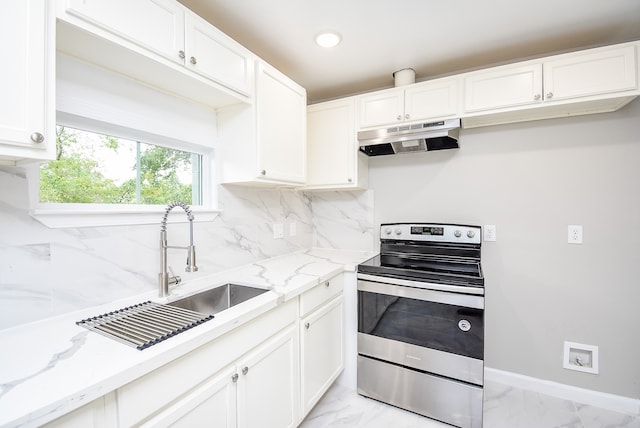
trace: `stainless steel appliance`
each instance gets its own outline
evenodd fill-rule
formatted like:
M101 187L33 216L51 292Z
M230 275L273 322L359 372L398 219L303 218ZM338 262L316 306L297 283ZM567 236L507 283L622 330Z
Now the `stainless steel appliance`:
M453 425L465 428L477 428L482 426L484 351L484 279L481 267L481 228L477 226L423 223L381 224L380 254L358 266L358 393Z
M358 132L359 150L368 156L375 156L429 151L436 150L459 148L458 142L461 119L449 119L436 122L401 125Z

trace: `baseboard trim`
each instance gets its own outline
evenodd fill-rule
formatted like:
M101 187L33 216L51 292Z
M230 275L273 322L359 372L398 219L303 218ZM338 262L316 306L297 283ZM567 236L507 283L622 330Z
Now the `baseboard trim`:
M484 373L486 381L491 381L544 394L551 396L627 414L634 415L640 415L640 400L586 389L514 373L485 367Z

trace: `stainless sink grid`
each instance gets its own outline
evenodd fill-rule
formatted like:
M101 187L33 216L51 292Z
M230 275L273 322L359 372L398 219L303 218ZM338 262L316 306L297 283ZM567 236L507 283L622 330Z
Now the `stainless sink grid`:
M116 311L79 321L76 324L133 347L142 350L214 318L215 316L177 307L147 301L143 303L124 308Z

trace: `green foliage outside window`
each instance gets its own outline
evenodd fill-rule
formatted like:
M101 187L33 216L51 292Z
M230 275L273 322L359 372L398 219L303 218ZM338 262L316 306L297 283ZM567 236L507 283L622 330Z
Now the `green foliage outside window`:
M40 172L40 202L71 203L139 204L164 204L173 200L179 200L190 204L199 203L198 194L194 199L192 177L200 174L192 174L192 167L199 165L199 155L163 147L120 139L109 136L89 133L58 125L56 144L56 160L42 165Z

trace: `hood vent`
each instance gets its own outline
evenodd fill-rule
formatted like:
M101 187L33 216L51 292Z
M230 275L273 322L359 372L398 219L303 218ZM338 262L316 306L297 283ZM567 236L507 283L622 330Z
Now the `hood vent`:
M459 148L458 142L460 125L460 119L451 119L443 121L405 125L381 129L369 130L358 132L359 150L369 156L375 156L429 151L436 150Z

